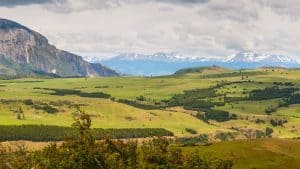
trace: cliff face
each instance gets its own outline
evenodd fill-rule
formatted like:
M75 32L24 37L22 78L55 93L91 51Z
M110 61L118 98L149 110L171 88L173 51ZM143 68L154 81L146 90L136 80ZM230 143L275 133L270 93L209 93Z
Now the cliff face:
M93 64L83 60L80 56L58 49L54 46L49 44L47 38L36 32L15 22L8 20L0 18L0 74L12 75L25 74L34 74L38 72L47 74L49 73L56 74L60 76L118 76L119 74L115 71L108 68L100 64Z

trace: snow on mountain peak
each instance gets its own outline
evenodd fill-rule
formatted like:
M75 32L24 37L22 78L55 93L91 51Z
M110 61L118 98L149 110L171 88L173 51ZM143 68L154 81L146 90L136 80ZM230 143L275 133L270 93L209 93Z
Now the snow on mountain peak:
M261 62L278 63L287 63L291 62L296 63L298 62L296 61L291 58L287 56L282 55L266 54L260 54L252 52L239 52L237 53L232 55L228 57L229 58L224 61L227 62Z
M196 60L199 61L203 61L206 59L194 56L189 57L179 54L175 52L166 53L160 52L156 52L158 53L150 54L146 54L128 53L124 53L112 58L112 59L125 60L129 60L133 61L134 60L157 61L175 62L176 61L192 61Z

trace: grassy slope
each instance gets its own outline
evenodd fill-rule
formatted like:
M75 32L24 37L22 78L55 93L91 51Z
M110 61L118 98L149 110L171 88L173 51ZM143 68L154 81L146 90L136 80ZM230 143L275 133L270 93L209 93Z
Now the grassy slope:
M0 80L0 98L7 100L18 100L31 99L47 103L51 101L58 102L68 100L78 104L84 104L83 109L87 112L94 115L94 122L93 127L114 128L143 127L162 127L171 130L177 135L187 135L184 128L191 128L195 129L200 133L212 133L218 130L228 130L232 127L245 127L259 129L263 129L271 124L256 124L253 122L245 120L238 120L221 123L217 123L216 126L209 125L197 119L182 111L150 110L146 110L140 109L103 99L84 98L76 96L56 96L50 95L51 91L39 89L33 89L37 87L44 88L77 89L87 92L103 92L111 94L114 98L121 98L134 100L138 96L142 95L149 99L158 100L171 98L174 94L182 93L185 90L197 88L207 88L215 85L223 80L230 81L242 81L241 75L228 76L224 77L220 76L210 76L219 73L231 73L232 71L227 70L223 72L213 71L172 76L150 78L136 77L100 78L89 78L45 79L28 79L6 80ZM38 111L21 103L0 103L0 124L47 124L68 126L73 122L71 114L75 110L67 106L58 107L60 112L53 115ZM259 70L251 70L247 71L249 75L246 80L254 80L256 83L247 83L228 85L220 89L217 93L225 93L229 96L246 96L241 92L245 91L248 92L253 89L266 87L270 85L275 81L279 81L283 82L290 81L295 83L300 87L300 70L270 70L263 69ZM239 115L259 117L263 119L270 119L264 112L265 108L269 106L278 104L278 99L261 101L241 101L237 103L233 103L232 106L228 104L223 107L217 107L216 109L226 110ZM298 105L294 105L287 108L281 108L272 117L287 117L289 122L285 128L281 127L275 127L275 135L279 137L299 137L300 125ZM15 111L19 108L21 106L25 114L26 120L17 120ZM261 85L257 82L263 82Z
M184 147L184 151L191 152L197 150L204 155L208 154L222 158L226 158L234 160L234 168L239 169L254 169L252 168L263 169L273 168L288 169L292 168L295 169L300 168L300 140L276 139L256 139L258 140L242 141L243 140L217 143L210 146Z

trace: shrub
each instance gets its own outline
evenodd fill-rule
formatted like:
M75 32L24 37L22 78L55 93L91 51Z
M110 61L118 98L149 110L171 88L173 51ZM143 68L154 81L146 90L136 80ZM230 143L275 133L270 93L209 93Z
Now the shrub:
M33 105L33 101L31 99L27 99L22 102L26 105Z
M194 137L187 137L177 138L176 141L177 143L182 144L185 146L194 146L200 143L208 144L209 140L208 135L206 134L201 134L201 135Z
M195 130L191 128L186 128L185 131L191 134L196 134L199 133Z
M265 112L268 116L269 115L272 113L277 111L276 108L275 108L271 106L269 108L268 106L265 110Z
M267 126L265 133L266 131L266 136L271 137L272 132L273 134L273 129L268 127Z

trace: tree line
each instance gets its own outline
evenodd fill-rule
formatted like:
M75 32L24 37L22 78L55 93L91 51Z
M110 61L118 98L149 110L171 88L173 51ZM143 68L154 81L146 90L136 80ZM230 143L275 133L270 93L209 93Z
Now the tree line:
M2 125L0 128L0 141L14 141L18 140L41 141L62 141L67 138L73 138L76 134L76 129L69 127L56 126L42 125L32 125L10 126L6 126ZM91 130L96 140L102 139L108 136L115 139L128 138L141 138L157 136L171 136L175 135L172 132L162 128L135 128L113 129L107 129L95 128Z

